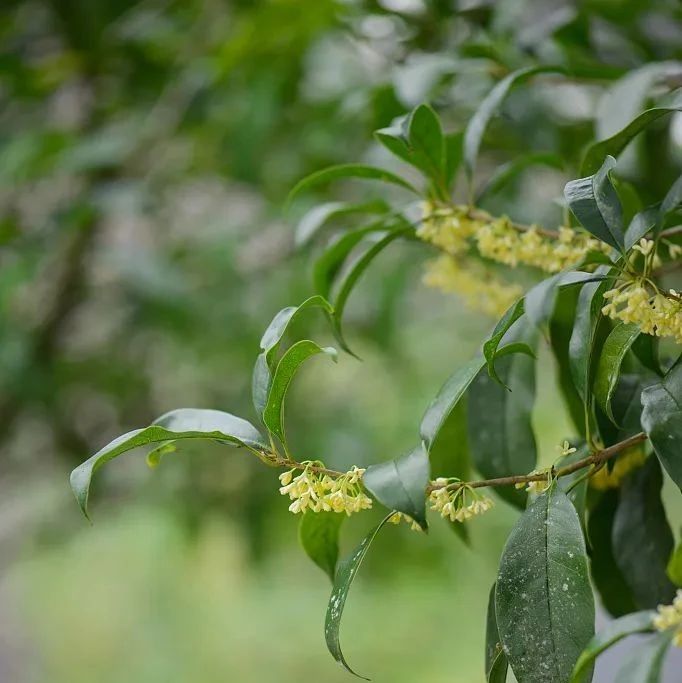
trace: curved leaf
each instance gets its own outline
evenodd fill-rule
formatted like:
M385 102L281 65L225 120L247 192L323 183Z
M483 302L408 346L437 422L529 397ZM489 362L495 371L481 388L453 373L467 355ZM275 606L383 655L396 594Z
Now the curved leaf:
M607 156L598 170L592 175L567 182L564 191L564 195L570 209L584 228L590 233L602 241L622 252L624 251L624 242L622 208L619 198L609 176L616 163L615 159L611 156Z
M292 379L303 362L312 356L322 353L327 355L336 362L337 357L336 350L331 347L321 347L309 340L301 340L290 347L284 354L280 360L273 375L271 387L263 414L263 420L269 431L276 435L284 444L285 434L283 419L285 397Z
M618 132L607 139L594 143L586 150L581 166L581 174L588 174L595 173L607 156L617 156L623 151L630 141L646 128L650 124L663 116L673 112L682 110L682 96L678 94L671 99L670 103L652 108L644 111Z
M334 202L328 202L314 207L301 218L295 230L295 242L298 247L305 245L313 239L328 222L336 218L356 214L379 214L386 213L390 207L384 200L374 200L362 203Z
M636 339L641 333L640 328L634 324L619 323L611 331L607 337L601 350L597 366L594 385L594 395L601 408L610 419L615 422L611 406L611 400L620 376L622 362Z
M666 566L674 545L673 536L667 520L661 499L662 475L659 463L655 458L649 457L645 464L627 478L622 488L619 502L615 515L612 536L613 550L616 563L630 588L640 609L652 609L661 604L669 604L674 597L675 589L666 574Z
M419 195L419 191L401 177L387 170L376 167L360 164L342 164L322 169L300 180L291 191L287 200L288 204L301 192L317 185L326 183L343 178L351 178L375 180L395 185Z
M426 511L426 488L429 482L429 459L424 447L420 445L408 453L396 459L368 467L363 477L363 484L372 495L388 509L398 511L408 516L418 523L423 530L427 530Z
M614 644L627 636L638 633L649 632L653 630L652 622L655 612L651 611L642 611L628 614L605 625L590 641L579 657L571 678L571 683L588 683L591 679L591 672L594 662L599 655Z
M325 638L327 646L334 659L348 671L360 678L364 678L352 670L348 664L343 654L340 643L340 625L346 600L352 583L371 544L380 530L388 521L394 513L389 513L363 540L350 556L341 561L337 570L327 610L325 622Z
M215 410L189 409L178 409L160 416L148 427L131 431L115 439L73 470L70 476L71 487L84 515L88 518L87 505L90 486L93 475L105 463L132 449L142 446L186 439L210 439L238 447L243 446L255 451L267 451L268 447L257 429L247 421L228 413Z
M651 442L658 458L668 474L682 491L682 361L678 361L668 372L661 382L652 385L642 390L641 399L643 408L641 416L641 423Z
M407 123L408 140L411 150L412 163L422 170L435 186L444 189L445 164L446 162L445 141L439 118L433 109L425 104L420 104L411 114Z
M477 356L465 365L457 369L449 378L429 405L420 425L420 435L428 454L432 447L449 416L484 365L483 359Z
M581 653L594 635L594 603L588 575L586 552L579 518L572 504L560 489L553 487L534 501L517 522L510 535L502 555L496 589L496 614L501 639L513 672L520 683L567 683Z
M331 512L317 512L319 513L302 514L299 526L299 540L308 557L328 575L332 582L334 581L339 552L339 538L341 525L346 516L342 514Z
M257 357L252 374L252 402L257 415L261 419L265 408L270 390L272 380L272 376L265 353L261 353Z
M508 94L513 88L539 73L556 72L562 71L559 67L540 66L542 67L530 67L518 70L508 75L493 87L481 103L465 129L463 145L464 145L464 163L468 178L472 177L482 139L488 124Z
M485 665L485 672L488 683L504 683L506 680L508 665L507 657L502 649L497 625L495 599L495 594L496 584L493 584L490 591L488 604L486 626Z
M504 314L495 327L491 335L483 344L482 349L489 375L504 386L497 373L495 367L495 360L499 354L498 349L503 338L512 326L524 313L525 303L525 299L521 298L514 303Z

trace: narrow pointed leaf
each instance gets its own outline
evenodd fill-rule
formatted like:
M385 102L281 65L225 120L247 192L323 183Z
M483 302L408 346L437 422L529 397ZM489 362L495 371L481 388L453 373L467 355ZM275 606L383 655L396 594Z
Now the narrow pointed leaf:
M325 638L327 646L334 659L348 671L360 678L364 678L351 669L345 658L340 645L340 625L347 597L354 579L357 574L371 544L378 533L391 517L393 512L384 518L379 525L368 534L350 556L341 561L338 566L327 610L325 622Z
M615 514L612 537L614 555L617 565L630 588L637 604L640 609L652 609L661 604L669 604L672 600L675 590L666 573L666 566L674 545L673 537L661 499L662 475L659 463L655 458L649 457L644 465L629 476L622 487L619 504Z
M302 514L299 526L299 539L302 547L310 559L327 574L333 583L339 554L339 539L340 531L345 515L332 512L319 512Z
M555 487L538 497L524 513L514 527L504 549L500 564L496 592L497 622L504 649L516 678L522 683L567 683L581 653L594 635L594 603L588 575L586 552L579 518L572 504L561 490Z
M427 529L425 502L430 469L428 456L424 447L420 445L405 455L390 461L371 466L367 469L363 477L363 484L376 499L390 510L399 511L413 519L425 530Z
M489 596L486 625L485 664L485 672L488 683L505 683L508 665L507 659L501 645L497 624L495 600L495 593L496 585L493 584Z
M420 428L420 435L427 451L429 452L450 415L484 365L483 358L477 356L466 364L457 369L445 383L429 406L422 420Z
M641 611L626 615L607 624L592 638L581 654L576 665L571 678L571 683L588 683L591 679L591 673L594 662L599 655L617 642L630 635L649 632L653 630L652 622L655 612L651 611Z
M88 518L87 507L90 486L93 475L103 464L134 448L171 441L177 441L185 439L210 439L238 447L243 446L252 450L267 451L268 447L257 429L247 421L228 413L215 410L189 409L178 409L165 414L155 420L153 424L145 428L131 431L115 439L72 471L70 478L71 487L84 515Z
M420 104L411 114L407 122L408 130L408 142L411 152L412 163L422 170L435 185L442 188L444 184L445 166L445 142L439 118L432 108L425 104Z
M597 238L622 252L624 248L624 243L622 209L618 196L609 176L616 163L614 157L608 156L595 174L571 181L565 185L564 195L569 207L583 227Z
M280 360L273 375L271 387L263 414L263 420L268 429L283 442L285 442L284 417L284 407L287 391L294 376L304 361L317 354L325 354L335 361L337 357L336 350L331 347L322 348L310 340L301 340L290 347L284 354Z
M647 434L662 465L675 483L682 491L682 362L678 361L668 372L661 382L652 385L642 390L641 399L643 408L641 418L642 427Z
M262 419L263 412L267 403L267 399L269 394L272 380L272 374L267 361L266 353L260 353L257 357L252 374L252 400L254 408L258 417Z
M641 332L640 328L634 324L618 323L606 338L600 353L596 371L594 386L594 395L601 408L610 419L615 422L611 406L611 400L620 376L622 363L626 355Z
M558 67L531 67L518 70L510 74L494 86L481 103L466 127L464 138L464 162L467 175L472 178L479 150L484 134L489 122L496 113L510 91L516 86L521 84L535 75L542 73L562 71Z
M419 191L401 177L387 170L362 164L343 164L326 168L316 172L302 179L290 192L287 202L290 203L298 194L315 186L336 180L349 178L375 180L395 185L419 195Z

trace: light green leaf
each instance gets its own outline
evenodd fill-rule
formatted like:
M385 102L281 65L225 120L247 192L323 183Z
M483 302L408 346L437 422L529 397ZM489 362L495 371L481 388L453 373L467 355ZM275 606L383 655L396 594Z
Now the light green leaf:
M525 299L521 298L514 303L505 313L496 325L490 337L484 343L482 347L484 357L489 375L504 387L504 385L496 371L495 364L495 360L499 354L499 347L502 340L511 327L524 313L525 303Z
M653 122L670 113L682 110L682 97L679 93L671 97L669 102L644 111L635 118L618 132L607 139L594 143L587 149L582 162L580 173L586 175L595 173L607 156L617 157L625 148L629 142Z
M429 482L429 459L424 447L420 445L408 453L396 459L368 467L363 477L363 484L372 495L382 504L390 510L398 511L408 516L418 523L424 531L427 527L425 503L426 499L426 488Z
M124 453L137 447L185 439L210 439L238 447L243 446L258 452L267 451L268 447L257 429L247 421L228 413L215 410L189 409L178 409L165 414L158 418L148 427L131 431L115 439L72 471L70 478L71 487L84 515L88 518L87 505L90 486L93 475L103 464Z
M272 380L271 387L263 414L263 420L269 431L278 437L285 444L284 415L284 405L287 391L294 376L303 362L312 356L322 353L327 355L336 362L337 356L336 350L331 347L321 347L309 340L302 340L292 345L284 354L277 365Z
M530 67L518 70L508 75L498 83L494 87L483 100L467 125L464 136L464 163L468 178L472 178L482 139L489 122L496 113L509 92L516 86L521 84L536 74L562 71L557 67L541 66L543 67Z
M652 622L655 612L651 611L641 611L626 615L607 624L592 638L581 654L577 662L571 678L571 683L590 683L592 676L592 668L597 657L615 643L632 634L648 632L653 630Z
M333 512L321 512L315 513L309 512L302 515L299 525L299 540L308 557L328 575L332 582L334 581L339 552L339 538L341 525L346 516Z
M364 678L352 670L348 664L343 654L340 643L340 625L346 600L353 581L363 561L372 542L380 530L388 521L393 513L384 518L379 525L368 534L350 556L341 561L337 570L327 610L325 622L325 638L327 646L334 659L343 666L346 670L360 678Z
M679 361L670 369L661 382L651 385L642 391L641 400L643 408L641 418L642 427L647 434L662 465L675 483L682 491L682 361Z
M257 357L253 370L252 377L252 400L254 408L258 417L262 419L263 412L267 403L267 399L269 394L272 380L272 374L267 361L266 353L260 353Z
M499 633L512 670L520 683L567 683L580 654L594 635L594 604L588 573L586 551L579 518L572 504L560 489L553 487L534 501L517 522L508 539L501 558L496 590L496 610Z
M395 185L419 195L419 191L408 182L399 176L387 170L362 164L342 164L323 169L312 174L299 181L290 193L286 203L290 203L301 192L315 186L343 178L350 178L376 180Z
M611 400L621 373L621 366L626 355L641 332L640 328L634 324L619 323L611 331L605 340L599 356L594 383L594 395L597 402L606 415L615 422L611 406Z
M439 118L432 108L425 104L420 104L411 114L407 122L408 130L408 139L414 164L423 171L436 187L444 190L445 158L445 142Z
M162 459L167 455L176 452L177 447L174 441L168 441L149 451L146 457L146 464L152 469L156 468L160 464Z
M564 195L569 207L583 227L590 233L602 241L617 249L622 253L624 249L623 220L621 203L609 176L616 163L613 157L607 156L599 169L592 175L567 182L564 191Z
M614 558L626 582L630 586L637 605L641 609L652 609L661 604L669 604L676 592L666 573L666 566L674 545L673 537L661 499L662 475L659 463L655 458L649 457L644 465L628 476L622 487L618 506L615 514L612 536Z
M455 371L446 382L432 401L423 417L420 428L420 435L427 451L430 452L432 447L449 416L479 372L484 365L483 357L477 356L466 364Z
M668 562L666 570L668 576L673 583L678 587L682 587L682 542L680 542L675 549Z
M318 235L322 228L328 223L334 219L355 214L384 214L390 209L389 205L384 200L373 200L365 203L329 202L314 207L301 218L295 230L295 242L298 247L305 245Z

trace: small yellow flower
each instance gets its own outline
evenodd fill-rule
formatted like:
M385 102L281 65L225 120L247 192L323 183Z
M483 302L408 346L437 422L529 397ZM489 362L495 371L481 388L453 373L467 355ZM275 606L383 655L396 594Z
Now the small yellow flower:
M410 526L411 530L416 531L422 531L421 527L415 520L401 512L395 512L389 519L388 521L393 524L398 525L403 521L411 525Z
M682 647L682 589L678 589L676 596L671 605L659 605L657 614L653 620L653 626L659 631L665 631L669 629L675 629L673 637L673 644L678 647Z
M521 489L525 488L528 493L540 494L543 493L549 489L553 480L553 470L551 467L538 470L534 470L529 473L528 476L542 475L543 479L529 481L516 483L514 488Z
M448 519L452 522L463 522L473 517L484 513L493 507L493 500L479 494L470 486L463 485L453 490L447 490L448 480L440 479L430 483L438 487L433 489L429 497L429 501L433 510L439 512L442 517Z
M578 450L574 447L571 447L568 440L564 440L562 444L558 446L559 453L561 458L566 457L576 452Z
M640 252L642 255L647 256L651 253L653 249L655 244L653 240L649 240L645 238L641 238L639 243L633 246L633 250Z

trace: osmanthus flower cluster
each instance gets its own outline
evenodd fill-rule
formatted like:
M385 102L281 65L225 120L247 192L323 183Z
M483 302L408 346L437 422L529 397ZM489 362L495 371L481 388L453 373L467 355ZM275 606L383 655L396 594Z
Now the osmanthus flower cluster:
M536 72L524 70L507 75L462 132L446 135L433 109L421 104L398 125L377 132L379 141L423 176L424 188L386 169L355 163L323 170L298 183L292 195L341 177L379 180L420 196L421 210L415 221L408 212L375 202L370 224L349 226L325 245L314 263L315 295L276 314L264 332L253 369L252 399L258 425L220 410L178 409L113 441L73 471L70 483L85 513L92 476L105 463L136 447L155 446L158 454L187 439L207 439L243 449L270 467L280 468L279 489L298 518L301 546L333 581L325 625L325 639L332 656L350 671L340 645L340 625L347 594L375 537L390 523L427 531L430 515L458 525L509 505L518 517L503 549L489 604L485 666L488 682L501 683L510 667L518 683L585 683L591 680L594 658L618 639L634 632L650 634L645 644L632 650L650 683L657 679L655 664L671 642L681 646L682 603L675 586L682 583L682 548L677 549L661 491L665 476L682 489L682 374L680 296L666 277L674 277L681 264L682 178L657 203L627 219L613 178L615 158L649 118L585 149L582 177L568 182L563 197L571 215L557 231L518 225L508 218L492 216L474 202L465 206L453 201L459 162L472 190L476 157L488 122L510 90ZM351 294L376 256L398 239L424 250L424 241L441 252L427 268L426 282L448 291L462 292L479 312L505 312L469 362L454 368L414 426L414 438L404 454L378 462L376 457L352 457L358 466L336 470L320 461L294 458L284 424L286 394L300 367L314 357L337 359L336 350L307 339L291 340L292 322L311 312L322 312L338 345L353 356L344 327L344 310ZM557 389L571 421L572 435L562 443L558 461L538 452L534 421L538 346L546 342L558 373ZM338 562L341 521L358 512L370 517L381 507L386 513L346 558ZM323 237L326 219L362 215L368 205L333 203L304 218L306 248ZM496 277L499 270L523 266L547 276L525 291ZM595 633L595 594L615 620L605 634Z

